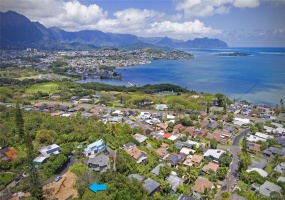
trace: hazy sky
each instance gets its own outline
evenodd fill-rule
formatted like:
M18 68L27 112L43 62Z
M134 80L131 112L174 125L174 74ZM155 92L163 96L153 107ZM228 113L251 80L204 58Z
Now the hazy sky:
M26 16L33 21L38 21L47 27L56 26L68 31L75 31L88 29L100 30L106 32L134 34L138 36L149 37L157 36L162 37L167 36L172 38L186 40L198 37L203 37L218 38L226 42L232 47L249 46L253 47L262 46L280 46L285 47L285 0L1 0L0 9L2 12L13 10Z

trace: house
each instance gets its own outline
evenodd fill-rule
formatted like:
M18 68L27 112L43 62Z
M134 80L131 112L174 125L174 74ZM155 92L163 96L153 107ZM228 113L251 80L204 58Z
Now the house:
M262 169L258 168L253 168L249 170L245 170L249 173L253 171L254 171L258 172L262 177L267 177L268 175L268 173Z
M248 134L247 136L246 134L246 139L248 142L252 142L255 143L259 141L266 141L266 139L262 138L259 137L254 135Z
M160 148L156 150L157 153L161 159L165 157L167 154L168 156L168 151L164 148Z
M168 139L173 135L169 133L165 133L163 136Z
M79 100L77 96L72 96L70 99L71 102L78 101Z
M183 165L187 166L191 166L190 167L194 164L191 162L191 158L194 157L192 155L188 155L184 162L183 161Z
M206 129L199 129L201 130L196 130L195 135L201 137L203 137L207 134L208 130Z
M196 151L192 149L184 147L180 150L180 153L185 153L183 154L189 155L190 153L194 154Z
M56 155L58 155L61 149L60 146L59 146L56 144L51 144L53 145L45 146L40 148L39 151L42 155L43 157L48 158L49 158L52 153Z
M270 197L270 193L274 191L280 193L281 191L281 187L271 182L267 181L266 182L258 187L256 187L256 191L257 189L261 194L265 196Z
M169 144L165 143L162 143L161 146L161 148L163 148L167 150L169 148Z
M275 139L277 140L277 142L280 146L285 147L285 138L283 137L279 137Z
M191 188L193 196L194 196L198 199L201 199L201 195L204 191L207 187L208 188L212 189L214 185L213 184L212 182L205 178L199 177L198 177L194 184L195 185Z
M178 154L173 153L171 154L167 157L167 161L171 166L175 167L182 162L182 156Z
M105 155L99 155L88 159L88 168L93 170L97 172L105 172L110 168L109 157Z
M246 198L241 196L236 193L233 193L229 198L229 200L248 200Z
M268 162L263 161L259 161L259 162L252 160L252 164L248 167L249 170L255 168L264 169L266 167L267 163Z
M285 162L278 164L273 170L282 174L285 174Z
M19 193L15 193L11 195L7 195L9 196L3 198L3 199L8 200L21 200L27 198L31 196L30 193L26 192L17 192Z
M160 184L152 179L151 178L147 178L144 182L143 187L147 190L149 195L153 195L155 192L159 191Z
M151 174L152 172L155 176L159 176L159 172L161 167L165 166L165 164L161 163L159 164L152 170L151 169Z
M93 100L92 99L88 98L81 98L80 100L79 98L79 103L89 103Z
M233 120L234 125L243 126L244 125L248 125L250 123L250 119L240 118L234 118L234 122Z
M186 141L186 142L191 145L192 145L192 148L195 144L195 147L199 148L200 146L204 146L205 147L206 146L205 143L201 142L197 142L189 140Z
M208 149L204 154L204 158L209 158L214 162L219 162L219 159L222 154L226 152L225 151L217 149Z
M100 109L93 108L89 110L89 112L95 114L96 115L100 115L102 112L102 110Z
M285 182L285 177L281 177L281 175L277 180L277 182Z
M263 133L257 132L255 134L256 137L262 138L266 140L271 138L275 138L274 137Z
M211 122L210 124L208 124L207 128L212 130L216 129L219 125L216 121Z
M187 142L183 142L179 141L180 142L176 142L175 146L177 149L181 149L185 147L191 148L193 146Z
M183 185L184 180L181 178L175 175L171 174L166 178L166 182L167 182L171 185L171 189L174 193L175 192L177 191L177 187L180 185Z
M59 99L60 97L60 95L58 94L50 94L49 97L49 99Z
M19 152L14 148L12 147L7 150L9 151L5 151L4 154L8 157L10 162L12 162L19 157L18 156L16 153Z
M44 157L38 156L40 157L36 157L33 161L33 165L39 165L43 164L46 160L46 157Z
M210 170L211 170L216 174L219 167L219 164L213 162L209 162L209 163L205 165L202 169L203 172L209 174L210 174Z
M105 145L103 139L101 139L97 141L90 144L83 150L83 154L86 156L95 154L98 154L105 151Z
M147 139L147 137L138 133L137 133L133 136L135 140L136 140L141 144L143 144Z
M265 150L263 153L266 155L269 155L267 154L272 155L278 155L284 157L285 155L285 148L280 149L275 147L269 147L268 151Z
M179 132L183 127L183 125L182 124L178 124L174 126L173 129L173 133L179 133Z
M124 118L117 116L112 117L108 118L108 122L113 123L122 123L122 119Z
M158 123L156 126L158 129L166 131L168 127L168 123Z
M199 155L193 155L191 159L191 161L194 165L199 166L201 164L203 157Z
M133 147L123 149L129 154L129 155L135 159L137 163L141 163L146 161L147 157L147 154L144 152L140 150L135 146Z
M194 198L187 196L189 195L181 194L178 198L177 200L196 200Z
M229 133L233 133L235 129L233 126L227 126L223 129Z
M207 127L209 125L209 121L203 121L201 122L200 123L200 127L203 128Z
M260 146L261 148L261 145L253 143L248 143L247 146L248 144L248 149L252 151L260 152L261 151Z
M128 177L130 180L135 179L139 181L140 182L142 182L144 179L144 177L138 174L131 174L129 175L128 176Z

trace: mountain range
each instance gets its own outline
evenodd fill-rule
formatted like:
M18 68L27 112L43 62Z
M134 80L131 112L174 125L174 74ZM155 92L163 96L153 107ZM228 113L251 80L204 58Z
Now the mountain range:
M139 37L129 34L106 33L96 30L85 30L74 32L68 32L56 27L47 28L38 22L33 22L23 15L13 11L9 11L5 12L0 12L0 25L1 29L0 40L0 49L17 49L34 48L52 50L52 49L63 50L79 50L98 49L104 47L122 47L126 49L143 47L144 48L148 47L155 48L153 47L192 48L227 48L228 46L226 43L218 39L202 38L198 38L186 41L178 40L167 37Z

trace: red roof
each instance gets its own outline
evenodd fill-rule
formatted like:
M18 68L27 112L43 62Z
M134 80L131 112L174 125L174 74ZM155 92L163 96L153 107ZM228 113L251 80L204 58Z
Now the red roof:
M172 136L172 134L168 133L166 133L165 132L164 137L168 139L168 138Z

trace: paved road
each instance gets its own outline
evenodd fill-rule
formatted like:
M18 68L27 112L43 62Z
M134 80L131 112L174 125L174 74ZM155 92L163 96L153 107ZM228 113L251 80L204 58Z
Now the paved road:
M244 129L246 130L242 130L241 133L234 138L232 146L231 145L230 150L233 155L232 163L230 166L230 171L229 175L225 181L224 180L223 185L216 198L216 200L220 200L221 198L221 194L226 191L230 191L235 182L236 178L237 178L238 166L238 153L240 150L240 148L238 146L240 140L243 136L249 132L249 129Z
M66 166L60 173L53 177L47 180L42 183L42 186L46 185L52 182L54 182L54 181L57 176L61 176L67 172L70 166L72 166L76 161L77 163L76 157L77 155L75 151L74 150L72 157L71 157L69 162Z

